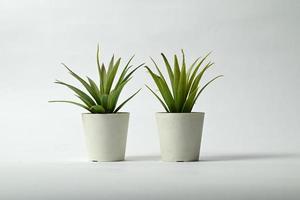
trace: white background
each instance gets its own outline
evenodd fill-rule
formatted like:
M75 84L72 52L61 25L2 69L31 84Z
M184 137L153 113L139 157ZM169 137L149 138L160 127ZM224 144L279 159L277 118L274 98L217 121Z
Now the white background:
M100 43L103 61L107 63L112 54L123 57L123 64L131 55L135 53L134 65L145 61L151 68L150 55L162 65L161 51L170 57L175 53L179 54L181 49L185 50L188 62L213 50L210 59L217 64L206 74L206 80L220 74L226 75L210 86L199 99L194 110L206 112L202 148L203 160L237 160L250 159L251 166L260 159L268 158L279 159L293 156L299 153L300 133L299 121L300 81L299 55L300 51L299 1L263 1L259 0L193 1L141 1L137 0L117 1L98 1L68 0L52 1L34 0L22 1L0 0L0 7L0 147L0 162L27 162L50 161L77 162L86 160L84 140L80 114L83 110L68 104L49 104L47 100L60 99L75 99L69 90L53 83L56 78L72 83L77 83L59 63L63 62L80 74L97 78L96 63L96 44ZM138 89L144 89L122 109L131 113L127 149L127 156L136 160L155 160L159 154L159 144L154 115L155 112L163 111L161 106L144 86L145 82L155 87L144 69L140 69L122 94L122 100ZM291 164L292 169L276 168L274 173L282 174L281 180L291 183L289 176L295 182L292 188L298 185L299 173L295 171L297 164ZM289 171L294 175L288 176L282 171ZM265 170L269 172L271 164L267 164ZM245 169L251 178L250 168ZM7 164L5 169L12 167Z

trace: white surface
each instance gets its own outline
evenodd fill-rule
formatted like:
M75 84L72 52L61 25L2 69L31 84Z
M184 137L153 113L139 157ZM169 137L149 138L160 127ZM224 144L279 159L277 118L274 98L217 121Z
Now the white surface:
M172 197L185 197L189 195L199 195L243 198L271 196L280 199L294 198L299 184L299 161L294 158L274 158L262 159L264 152L299 153L300 135L299 117L300 109L300 69L299 65L300 45L300 1L294 0L209 0L164 0L160 1L120 0L105 1L101 0L49 0L0 0L0 186L0 195L6 195L24 197L28 196L45 197L66 196L80 199L81 195L122 195L123 199L142 194L148 197L161 194ZM96 42L100 42L103 59L107 62L113 53L127 60L135 52L136 57L133 63L137 65L145 60L151 68L150 55L161 65L160 51L170 57L184 48L189 64L195 58L213 50L211 58L216 64L207 74L207 79L223 73L224 78L217 81L204 92L197 103L194 111L206 112L201 151L205 155L221 156L227 152L246 160L241 161L203 162L187 164L168 164L157 162L129 162L99 165L81 162L86 156L80 113L84 110L67 105L50 104L46 101L58 98L75 99L71 92L52 83L56 78L72 83L76 83L59 64L63 62L80 74L96 78ZM144 87L144 82L153 85L149 76L141 68L121 96L121 101L139 88L143 87L142 91L121 110L131 112L128 135L127 155L159 155L159 144L154 112L163 111L160 104ZM248 152L256 152L259 159L247 159Z
M203 155L201 162L180 163L160 162L156 156L134 156L128 157L126 162L104 163L87 163L78 161L54 162L12 162L0 163L0 199L10 200L29 199L33 200L52 199L72 200L77 199L103 199L107 200L126 199L130 200L149 199L165 200L172 199L205 200L209 199L216 200L238 200L245 199L254 200L258 199L269 200L298 200L300 196L300 177L299 173L300 161L299 155L279 153L260 153L236 154L219 152L211 155Z

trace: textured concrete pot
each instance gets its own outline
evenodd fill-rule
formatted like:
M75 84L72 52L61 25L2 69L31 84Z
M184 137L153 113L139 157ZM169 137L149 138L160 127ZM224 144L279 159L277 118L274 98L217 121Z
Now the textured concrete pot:
M164 161L176 162L177 161L198 161L199 157L201 141L203 125L204 121L204 113L201 112L197 113L156 113L156 118L158 127L160 142L161 155L161 159Z
M125 154L128 127L129 117L129 113L103 114L97 114L84 113L82 116L83 125L85 133L87 147L89 159L92 161L120 161L124 160Z

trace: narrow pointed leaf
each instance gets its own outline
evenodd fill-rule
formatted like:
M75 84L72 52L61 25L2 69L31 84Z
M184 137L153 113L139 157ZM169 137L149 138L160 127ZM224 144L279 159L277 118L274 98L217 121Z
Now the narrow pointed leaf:
M106 108L106 111L110 110L108 108L107 110L108 106L108 96L110 95L106 94L103 94L100 96L101 104L104 108Z
M115 84L118 85L123 81L125 76L128 71L132 66L130 66L128 67L123 69L123 71L122 71L117 83Z
M188 79L189 78L191 74L191 73L195 66L198 61L199 61L200 57L198 57L192 64L189 68L187 74Z
M144 65L146 63L143 63L141 64L135 68L130 72L128 72L130 73L126 75L126 76L122 81L122 82L125 81L130 78L133 73L138 69Z
M54 83L58 84L63 85L67 87L73 91L78 95L85 99L87 103L88 101L90 105L91 106L96 104L93 100L93 99L89 97L86 93L79 89L71 85L60 81L57 81Z
M97 66L99 78L100 79L99 82L99 87L101 91L101 85L103 85L102 80L102 71L100 61L100 57L99 59L100 55L99 57L100 52L99 47L99 43L97 46L97 54L96 52L97 56L96 54L97 62Z
M63 63L61 64L69 71L71 75L79 81L93 97L94 98L96 98L96 95L98 94L96 94L88 83L78 75L75 73Z
M156 63L153 59L153 58L150 57L150 58L154 64L156 68L159 73L160 78L164 80L165 81L164 77L157 64Z
M107 94L109 94L110 91L114 80L120 64L121 58L119 58L112 68L111 69L111 70L108 75L107 80L106 88L104 89L106 89L105 92Z
M97 104L101 104L100 95L100 91L97 85L96 84L91 78L87 77L88 80L90 84L91 89L93 92L93 97L97 103Z
M97 56L96 54L97 59L97 63L98 69L99 69L101 65L100 64L100 57L99 59L100 55L99 57L100 52L99 47L99 43L97 46Z
M103 106L99 105L95 105L91 107L90 110L92 113L105 113L105 108L104 110Z
M169 110L163 101L150 87L146 85L147 88L152 92L162 105L166 111L167 112L171 112Z
M129 69L133 66L131 65L130 67L129 65L132 60L133 59L135 55L133 55L129 60L126 65L121 74L116 85L118 85L126 78L124 78ZM134 71L144 64L144 63L142 64L135 69Z
M128 80L124 81L119 85L114 88L114 90L112 90L108 96L108 106L107 106L109 110L113 112L116 107L117 102L121 92L126 84L130 81L130 77Z
M196 95L199 88L198 86L196 89L191 92L190 93L183 106L182 107L181 113L182 112L191 112L192 104L194 103L194 99Z
M132 95L117 107L114 111L115 113L119 111L124 105L136 95L141 89L140 89Z
M145 67L148 71L152 77L162 96L165 101L167 106L168 106L169 110L174 110L175 108L174 100L170 91L168 87L164 81L149 68L150 67L145 66Z
M124 69L128 68L129 65L132 60L135 56L134 54L129 60L126 65Z
M210 68L214 63L210 63L210 61L201 71L196 77L190 86L189 84L188 86L188 90L190 91L194 91L195 88L197 88L203 75L206 71L206 70Z
M166 57L162 52L161 54L162 56L166 67L167 69L167 73L168 71L170 81L173 88L174 82L174 75L171 67Z
M77 97L88 107L89 107L93 106L85 99L78 95L74 95Z
M111 71L114 65L114 54L111 59L108 67L107 73L108 75Z
M190 79L189 80L189 84L188 82L189 86L193 81L198 71L198 70L207 57L212 53L210 52L205 56L204 57L197 65L191 75Z
M104 93L105 89L106 75L107 77L105 65L102 63L100 71L101 72L100 75L100 93Z
M193 106L192 104L193 107L195 103L199 96L208 85L217 79L221 77L223 77L223 75L220 75L216 77L211 80L202 87L195 98L193 102ZM191 110L193 108L192 106Z
M52 100L54 101L49 101L49 103L67 103L71 104L76 105L85 109L89 111L90 111L88 107L82 104L76 102L63 100Z
M177 113L178 112L180 112L186 98L186 73L185 58L183 50L182 52L183 58L181 71L180 71L178 87L177 90L175 104Z
M174 55L174 80L173 93L175 101L176 101L177 97L177 92L180 76L180 71L179 66L178 59L176 55Z

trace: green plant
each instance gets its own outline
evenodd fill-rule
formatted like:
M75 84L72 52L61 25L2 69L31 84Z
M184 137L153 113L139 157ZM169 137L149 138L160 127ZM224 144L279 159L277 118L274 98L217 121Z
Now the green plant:
M200 81L202 77L206 70L210 68L214 63L210 62L207 63L202 70L199 71L199 69L204 63L204 62L210 53L208 53L203 59L197 58L193 63L187 70L186 66L185 55L183 50L181 50L182 54L182 64L180 69L179 63L177 55L174 55L174 63L173 70L165 54L161 53L165 66L167 70L170 82L170 87L168 84L164 76L155 61L151 58L159 74L155 74L149 67L145 66L145 67L150 74L156 85L162 98L157 94L148 86L146 86L155 96L160 102L163 106L166 111L172 113L191 112L198 97L209 84L218 78L223 76L221 75L216 77L211 80L202 87L200 87Z
M115 113L119 111L122 107L140 91L140 89L132 95L117 107L118 100L121 92L125 85L129 82L132 77L132 74L140 67L144 65L144 63L135 68L130 71L133 66L129 66L134 56L131 57L122 71L117 81L113 88L113 84L116 80L116 75L121 62L121 58L119 58L115 61L114 55L111 59L108 68L105 67L104 63L100 64L99 53L99 44L97 47L97 62L99 78L100 80L98 86L91 78L87 77L87 81L85 80L75 73L63 63L62 64L69 72L70 74L82 84L88 93L85 92L71 85L58 80L54 83L65 86L72 90L75 94L83 103L78 103L73 101L57 100L48 102L60 102L73 104L81 107L87 110L92 113Z

